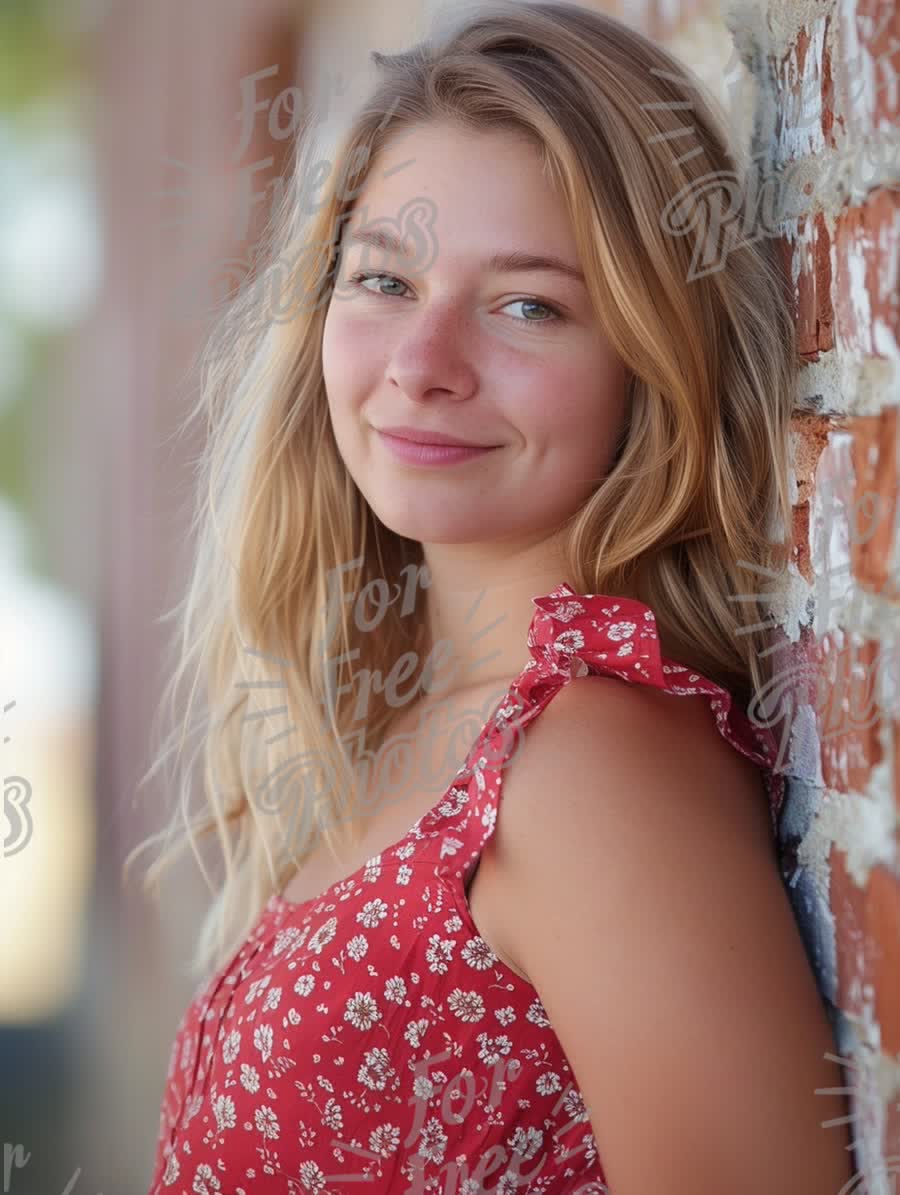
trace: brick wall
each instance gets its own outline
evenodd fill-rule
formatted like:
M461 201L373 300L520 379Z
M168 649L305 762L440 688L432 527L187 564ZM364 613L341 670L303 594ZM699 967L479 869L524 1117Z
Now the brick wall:
M897 189L900 142L897 133L900 17L892 4L878 0L840 4L732 4L723 19L710 5L600 5L668 46L710 82L729 109L736 136L752 130L748 149L771 169L782 169L784 205L772 229L793 284L801 364L792 438L795 494L793 562L775 618L786 640L785 669L795 676L805 664L808 680L792 689L792 731L786 758L788 792L781 851L784 878L809 955L833 1021L850 1101L857 1189L886 1195L900 1175L900 871L897 852L897 821L900 804L900 504L898 500L898 403L900 396L897 271L900 212Z

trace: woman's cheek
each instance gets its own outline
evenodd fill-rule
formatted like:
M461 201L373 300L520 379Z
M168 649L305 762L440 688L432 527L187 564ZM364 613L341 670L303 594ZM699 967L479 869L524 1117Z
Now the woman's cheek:
M345 318L338 314L333 315L331 309L323 331L322 352L323 373L330 404L346 406L349 396L359 391L363 375L369 372L371 363L366 344L362 344Z

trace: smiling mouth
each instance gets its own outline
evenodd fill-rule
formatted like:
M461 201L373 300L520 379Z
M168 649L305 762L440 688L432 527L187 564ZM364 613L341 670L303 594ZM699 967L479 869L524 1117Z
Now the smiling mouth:
M403 426L374 429L382 435L412 443L431 446L438 446L455 447L476 450L485 450L498 445L482 445L465 441L441 432L420 430Z
M453 443L432 443L409 439L386 431L379 431L378 434L390 453L398 460L408 465L419 466L435 466L452 464L473 459L496 450L501 446L484 446Z

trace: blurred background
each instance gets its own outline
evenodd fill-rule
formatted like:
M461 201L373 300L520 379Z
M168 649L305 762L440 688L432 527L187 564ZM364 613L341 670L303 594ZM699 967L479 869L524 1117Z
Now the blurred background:
M158 909L121 880L122 861L133 846L161 824L165 793L135 794L154 745L148 732L161 698L164 631L158 620L183 592L187 568L184 528L198 444L173 436L197 392L193 365L214 308L246 275L274 202L298 119L312 108L324 157L342 121L375 81L369 51L401 49L425 34L436 5L420 0L152 0L0 0L0 778L4 787L0 829L0 1191L23 1195L144 1195L149 1185L170 1044L193 989L186 967L208 893L190 857L170 874ZM733 36L716 3L637 0L599 6L665 43L693 67L729 111L737 144L746 145L752 130L755 79L735 52Z

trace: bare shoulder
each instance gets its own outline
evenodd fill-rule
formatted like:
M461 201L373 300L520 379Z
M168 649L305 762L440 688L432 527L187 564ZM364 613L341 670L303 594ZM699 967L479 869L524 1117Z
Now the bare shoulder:
M710 822L749 837L763 850L771 850L769 814L761 774L755 765L727 742L718 729L707 697L676 695L611 677L590 676L574 680L557 693L533 724L526 728L518 756L523 766L511 766L504 780L504 818L511 835L533 837L549 809L544 791L552 793L554 816L592 820L595 830L628 827L648 843L654 837L665 838L686 822L702 822L690 828L694 842Z
M609 1185L619 1195L665 1190L670 1195L745 1195L762 1190L808 1195L839 1190L850 1176L845 1132L821 1124L846 1114L844 1100L816 1092L841 1086L841 1073L825 1056L837 1050L778 869L760 772L719 734L707 698L672 695L608 677L585 677L568 684L524 732L524 741L504 775L496 854L498 887L515 920L504 919L504 946L537 990L584 1098Z

